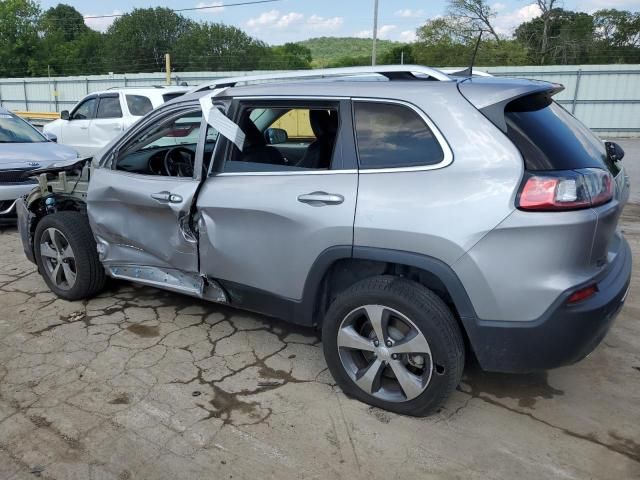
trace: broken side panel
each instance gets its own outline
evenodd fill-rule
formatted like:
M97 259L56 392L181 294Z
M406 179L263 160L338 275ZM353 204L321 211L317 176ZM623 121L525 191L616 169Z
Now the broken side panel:
M98 245L101 260L106 267L113 265L135 265L177 269L183 272L198 272L197 241L188 229L191 205L199 182L190 178L142 175L103 168L98 168L93 171L87 197L87 210L91 226Z

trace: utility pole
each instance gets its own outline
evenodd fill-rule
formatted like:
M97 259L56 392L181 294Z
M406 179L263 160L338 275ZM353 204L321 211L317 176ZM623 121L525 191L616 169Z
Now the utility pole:
M404 65L404 50L402 50L401 53L401 65Z
M377 35L378 13L378 0L374 0L374 12L373 33L372 56L372 66L376 66L376 49Z
M49 104L50 111L52 111L51 108L53 102L52 99L52 89L51 82L50 65L47 65L48 82L49 98Z
M170 54L166 52L165 56L165 60L166 80L166 85L171 85L171 63Z

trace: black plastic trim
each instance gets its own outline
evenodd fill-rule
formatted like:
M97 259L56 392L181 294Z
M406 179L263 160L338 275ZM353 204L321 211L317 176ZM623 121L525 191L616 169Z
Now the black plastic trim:
M564 292L540 318L530 322L506 321L494 321L477 319L465 322L465 327L475 353L481 366L484 370L514 373L522 373L540 370L545 370L577 362L594 350L606 334L623 304L630 282L632 263L631 252L627 242L623 240L621 249L615 261L602 275ZM586 300L574 305L567 305L568 297L575 291L594 283L598 285L598 293Z
M453 301L459 315L463 318L476 318L476 314L472 304L462 283L451 267L442 261L436 258L424 255L396 250L371 247L354 246L353 253L354 258L387 262L415 267L431 273L440 279L447 289Z

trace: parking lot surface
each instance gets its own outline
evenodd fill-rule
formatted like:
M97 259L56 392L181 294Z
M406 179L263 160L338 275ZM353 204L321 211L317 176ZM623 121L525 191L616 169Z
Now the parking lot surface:
M611 479L640 478L640 204L628 204L621 223L635 255L634 271L629 298L611 332L593 354L578 364L544 373L517 376L483 373L470 361L461 385L439 413L420 420L388 413L347 398L334 384L323 359L321 345L315 331L150 288L115 282L99 297L87 302L66 302L55 298L23 254L16 228L0 229L0 479L101 479L412 478L518 478ZM637 148L638 143L628 142L627 151Z

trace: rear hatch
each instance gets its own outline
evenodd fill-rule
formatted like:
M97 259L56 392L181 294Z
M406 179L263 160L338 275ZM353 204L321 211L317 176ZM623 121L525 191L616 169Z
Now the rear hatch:
M483 79L474 79L459 82L459 91L506 135L521 152L524 161L525 173L516 204L521 210L562 211L592 208L598 217L593 227L591 255L588 262L591 266L602 267L615 256L619 246L619 238L616 234L618 219L629 195L628 181L621 162L604 143L583 124L551 98L564 87L560 85L529 80ZM543 201L546 187L554 191L556 201Z

